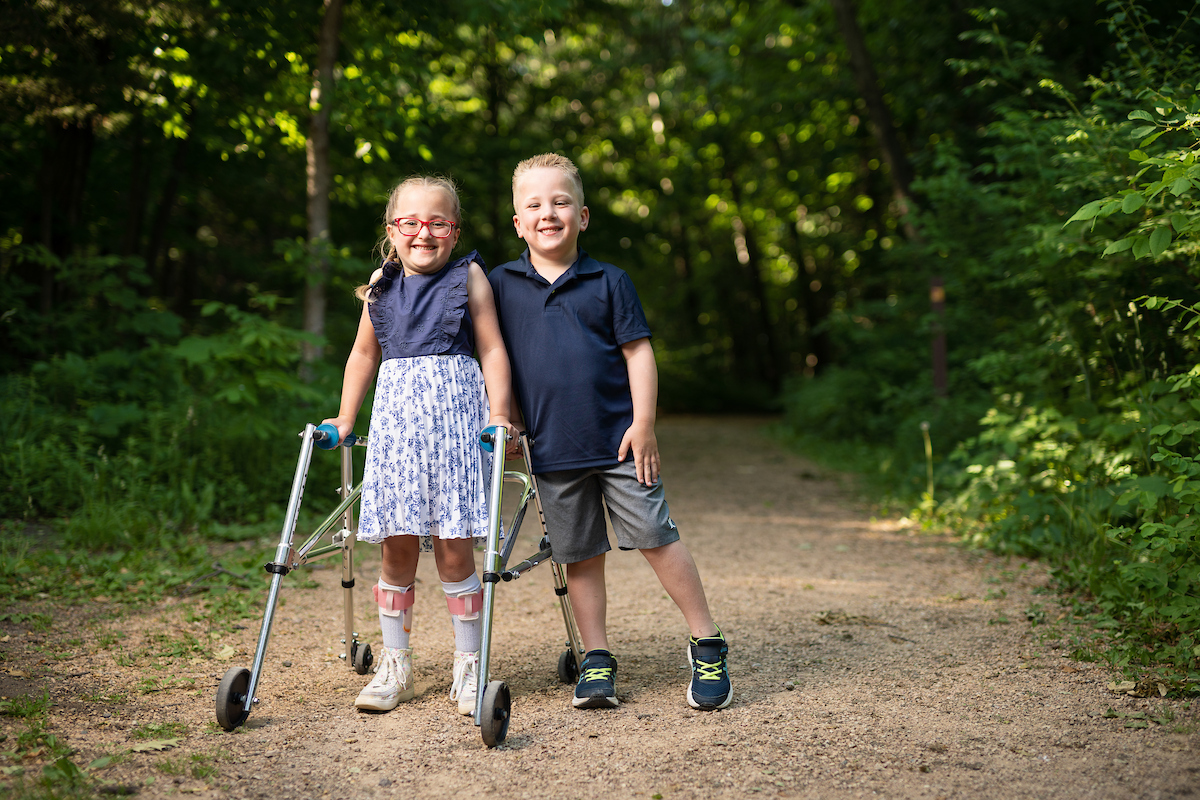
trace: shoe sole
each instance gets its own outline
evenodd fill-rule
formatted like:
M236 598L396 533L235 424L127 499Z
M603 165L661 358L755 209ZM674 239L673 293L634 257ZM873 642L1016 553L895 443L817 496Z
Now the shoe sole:
M573 707L582 709L605 708L611 708L619 706L619 701L617 697L613 696L594 696L582 698L573 697L572 702Z
M411 689L400 693L390 705L385 701L369 699L367 700L356 699L355 703L355 707L361 710L380 711L388 711L392 710L400 704L406 702L411 701L415 695L415 689Z

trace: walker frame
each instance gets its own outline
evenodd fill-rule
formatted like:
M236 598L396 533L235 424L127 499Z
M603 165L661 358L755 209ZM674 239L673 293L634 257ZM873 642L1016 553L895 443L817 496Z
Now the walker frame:
M366 445L367 439L350 434L338 443L336 429L329 425L316 426L309 423L300 434L301 446L283 524L273 560L263 566L272 576L255 653L251 668L231 667L219 682L215 700L217 724L228 732L244 724L259 699L255 693L262 677L263 665L285 575L316 560L341 554L345 652L340 655L358 674L367 674L375 661L370 646L353 630L354 551L358 528L353 505L361 498L362 484L354 485L352 447ZM480 435L480 446L494 453L482 574L483 594L481 644L478 667L478 690L473 720L488 748L505 740L511 715L511 695L506 682L491 679L490 667L496 586L500 583L515 580L552 556L530 456L531 443L526 433L520 433L519 444L527 472L506 471L504 454L509 440L506 428L490 426ZM341 458L340 503L298 548L293 543L314 445L322 449L338 449ZM584 652L572 609L563 566L551 560L554 584L566 630L566 650L558 657L557 676L560 681L573 684L578 677ZM536 510L542 534L537 552L511 568L508 564L531 499ZM517 484L520 491L506 532L503 528L503 483ZM326 533L331 533L328 544L317 546Z

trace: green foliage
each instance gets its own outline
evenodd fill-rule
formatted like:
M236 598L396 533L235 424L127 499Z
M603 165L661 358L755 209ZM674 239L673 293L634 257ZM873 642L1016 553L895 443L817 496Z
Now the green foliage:
M313 339L282 324L278 312L287 305L277 295L251 292L246 309L229 303L206 303L193 333L182 337L179 322L170 312L144 311L146 302L114 289L103 302L113 310L116 335L105 336L84 326L66 353L33 363L29 371L0 375L0 406L14 433L0 455L0 516L30 518L63 517L68 541L93 548L149 544L164 531L193 529L220 520L261 521L281 499L294 465L294 432L325 413L308 408L335 409L336 400L327 382L305 383L299 377L300 344ZM63 262L45 251L22 248L14 252L17 259L33 255L56 269L95 274L92 284L101 286L116 273L138 274L141 262L77 257ZM336 465L317 465L320 476ZM160 319L175 320L170 324L151 324Z
M1195 38L1189 18L1156 20L1131 3L1109 3L1109 31L1116 56L1102 71L1074 84L1053 73L1039 43L1006 39L1003 15L979 13L987 28L968 37L982 46L977 58L950 62L963 75L976 77L972 92L993 96L993 118L974 152L958 144L938 144L933 162L913 186L922 200L917 220L924 241L892 250L891 258L917 267L933 260L948 289L945 315L951 380L948 400L891 388L914 384L898 364L928 359L918 308L900 296L888 315L858 303L846 313L871 322L838 334L853 352L834 369L795 389L788 401L788 418L795 429L824 430L887 453L877 466L891 492L915 506L924 486L916 427L923 415L932 425L934 489L913 513L927 524L951 526L977 545L1049 560L1062 587L1107 635L1090 652L1131 673L1166 673L1165 685L1188 692L1200 689L1200 559L1193 512L1200 466L1195 435L1198 307L1195 208Z

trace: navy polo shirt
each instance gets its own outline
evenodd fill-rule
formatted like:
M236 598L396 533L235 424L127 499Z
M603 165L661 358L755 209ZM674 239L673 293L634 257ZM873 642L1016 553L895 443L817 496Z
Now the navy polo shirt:
M527 249L520 259L499 266L489 273L503 337L512 366L514 384L527 429L534 442L530 452L535 473L615 465L622 437L634 419L627 366L621 350L623 344L650 336L650 330L630 277L619 268L593 259L580 249L576 262L552 284L534 270Z

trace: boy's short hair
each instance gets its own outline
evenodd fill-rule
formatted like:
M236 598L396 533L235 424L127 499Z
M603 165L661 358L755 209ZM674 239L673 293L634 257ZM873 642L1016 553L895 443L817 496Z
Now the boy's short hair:
M570 180L575 190L576 198L580 206L584 206L584 191L581 177L578 169L571 159L554 153L545 153L522 160L514 170L512 181L514 208L517 204L516 193L518 180L533 169L546 167L558 169L565 173Z

